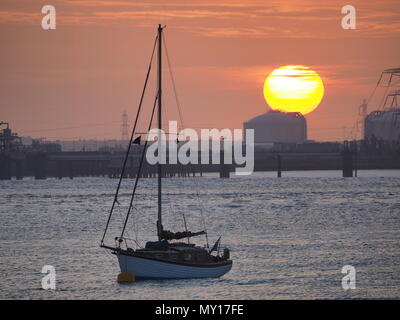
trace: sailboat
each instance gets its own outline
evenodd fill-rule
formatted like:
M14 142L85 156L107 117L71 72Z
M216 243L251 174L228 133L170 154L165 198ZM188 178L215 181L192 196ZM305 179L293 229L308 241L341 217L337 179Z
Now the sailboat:
M162 205L162 165L157 163L158 195L158 213L156 222L157 230L157 241L148 241L143 248L129 248L125 233L128 219L133 206L133 202L139 180L147 145L146 141L142 152L129 207L124 223L121 234L114 238L116 244L112 245L105 244L105 239L115 205L118 201L118 195L125 170L129 153L132 145L141 138L135 138L136 128L151 68L154 52L157 47L157 92L149 125L150 130L155 110L157 105L158 129L162 129L162 56L163 32L164 26L159 25L141 98L132 133L125 157L117 189L100 245L100 247L107 249L117 256L121 272L132 274L137 279L176 279L199 278L216 278L225 274L233 267L228 247L220 251L221 236L210 249L208 242L207 231L192 232L187 230L185 221L185 231L175 232L164 230L162 219L163 210ZM202 247L189 242L189 238L205 235L208 244ZM178 241L187 238L187 242Z

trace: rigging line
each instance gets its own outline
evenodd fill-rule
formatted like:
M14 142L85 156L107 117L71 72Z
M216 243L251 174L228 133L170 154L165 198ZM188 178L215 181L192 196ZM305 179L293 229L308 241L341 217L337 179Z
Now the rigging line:
M137 224L135 219L134 218L137 213L137 208L135 207L133 207L132 219L132 227L131 227L133 231L133 237L135 237L135 239L130 239L132 240L133 240L138 248L142 248L139 243L138 237L138 233L139 233ZM127 230L126 234L130 237L130 236ZM128 239L129 241L129 238L126 238L126 237L123 239Z
M381 103L379 107L380 110L384 110L385 104L386 103L385 96L387 100L387 95L389 88L390 86L391 88L392 77L393 79L393 74L391 74L388 84L388 85L385 90L384 94L382 98ZM385 99L385 103L384 101Z
M178 98L175 82L169 57L168 51L164 34L162 34L163 38L163 42L166 54L167 61L169 73L171 78L171 80L173 87L174 94L178 110L180 121L182 128L184 128L183 117L179 99ZM203 214L205 210L203 204L200 199L198 182L195 178L196 189L196 193L200 207L200 211L203 223L203 228L205 232L206 241L207 245L207 249L209 246L208 237L205 219Z
M148 142L148 139L146 139L141 157L139 166L132 194L129 207L128 208L128 212L126 216L123 228L121 234L120 238L123 238L123 234L124 234L127 223L132 207L132 205L136 191L141 171ZM153 120L158 98L158 93L155 98L152 112L148 128L148 131L150 131Z
M367 104L369 104L369 103L376 91L379 86L380 83L383 76L383 72L382 72L380 77L373 91L367 100Z
M180 121L182 128L186 127L184 126L183 117L179 100L177 92L171 64L168 53L168 51L164 34L163 33L164 40L164 44L167 60L169 72L173 86L174 93L179 115ZM200 204L200 211L202 219L203 224L203 228L206 233L205 234L207 245L207 247L209 247L207 231L205 219L203 214L205 210L203 204L200 200L200 195L198 189L198 181L195 179L196 188L195 189L199 204Z
M166 43L165 35L163 33L163 43L166 55L167 61L168 69L172 84L175 100L177 107L180 120L180 123L178 123L178 130L183 128L183 122L182 120L183 118L177 93L175 82L172 71L171 63L169 57L168 51ZM183 185L180 180L181 179L178 179L180 187L183 187ZM171 212L175 211L172 209L172 205L170 202L170 208ZM177 140L179 135L182 135L178 133L177 136ZM165 107L164 110L166 110Z
M154 43L149 65L147 72L145 81L140 100L138 110L135 121L132 131L127 151L125 157L119 180L117 187L116 193L111 207L109 215L104 232L103 236L101 240L101 245L103 244L104 240L110 221L115 204L117 202L119 191L124 174L127 161L132 144L133 139L138 121L144 97L145 92L147 87L148 80L150 75L153 58L157 42L158 36L157 36Z
M122 222L124 220L124 216L121 211L121 205L117 203L118 213L121 218ZM127 230L127 234L129 238L130 236L130 235ZM126 237L125 239L127 239Z
M132 219L132 222L133 226L132 226L135 238L134 241L136 243L137 247L142 248L139 243L138 236L139 232L138 230L138 226L135 220L136 219ZM137 210L135 207L134 209L134 214L138 213L137 212Z
M168 68L171 79L172 84L175 98L182 127L180 128L183 128L183 119L182 112L179 99L177 93L177 91L174 78L172 71L171 63L169 57L166 41L164 34L162 35L164 40L163 42L165 50L167 60Z

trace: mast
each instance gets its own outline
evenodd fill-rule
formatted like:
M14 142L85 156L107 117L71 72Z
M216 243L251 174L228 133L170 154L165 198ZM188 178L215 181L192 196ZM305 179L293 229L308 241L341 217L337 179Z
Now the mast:
M161 193L162 187L162 179L161 181L162 173L162 168L160 163L160 159L162 143L161 139L162 119L162 28L160 23L158 29L158 126L159 132L158 139L159 147L158 151L159 155L158 172L158 215L157 226L158 240L161 241L162 225L162 214L161 210L162 192Z

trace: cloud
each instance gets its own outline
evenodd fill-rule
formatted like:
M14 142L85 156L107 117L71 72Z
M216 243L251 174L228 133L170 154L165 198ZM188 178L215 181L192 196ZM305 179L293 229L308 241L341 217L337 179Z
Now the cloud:
M9 24L13 23L26 24L30 24L40 22L43 16L39 13L27 12L19 12L3 10L1 11L0 12L0 24Z
M332 64L308 65L309 69L317 72L322 79L326 87L335 90L339 88L367 89L372 88L378 79L380 70L380 66L371 65L372 72L365 74L365 61L350 61L346 63ZM256 87L262 86L266 77L275 69L281 65L254 65L252 66L218 67L192 67L183 69L183 72L190 74L194 73L207 75L214 79L219 79L225 83L225 88L228 86L235 90L251 90ZM240 83L243 85L238 85Z
M400 23L397 17L397 1L389 0L382 0L379 4L356 0L352 1L357 13L357 29L344 33L340 26L342 16L341 11L342 1L317 2L308 0L296 1L266 1L250 0L245 2L224 0L219 2L191 1L176 1L162 4L158 1L143 1L77 0L72 1L62 0L54 0L54 4L58 12L58 25L98 24L123 25L128 23L143 28L154 26L154 22L167 21L175 28L205 37L254 38L270 37L275 38L334 38L338 36L345 37L360 37L373 38L396 37L400 34ZM14 1L4 0L0 14L2 24L9 24L14 23L27 24L38 23L42 17L34 0L30 0L16 6Z
M95 12L93 15L102 19L109 19L113 20L128 19L126 20L135 19L144 19L151 18L158 19L162 18L165 19L178 18L191 19L204 18L208 18L212 17L218 19L226 19L234 17L245 16L245 14L238 12L229 12L231 11L218 12L203 10L172 10L160 11L144 10L140 11L139 10L135 11L130 11L108 12Z

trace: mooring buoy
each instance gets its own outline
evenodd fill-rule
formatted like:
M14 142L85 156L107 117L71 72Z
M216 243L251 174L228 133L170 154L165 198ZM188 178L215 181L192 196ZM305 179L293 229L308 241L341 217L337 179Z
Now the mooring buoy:
M127 272L120 272L122 273L118 274L117 281L119 283L130 283L135 281L135 277L133 273Z

